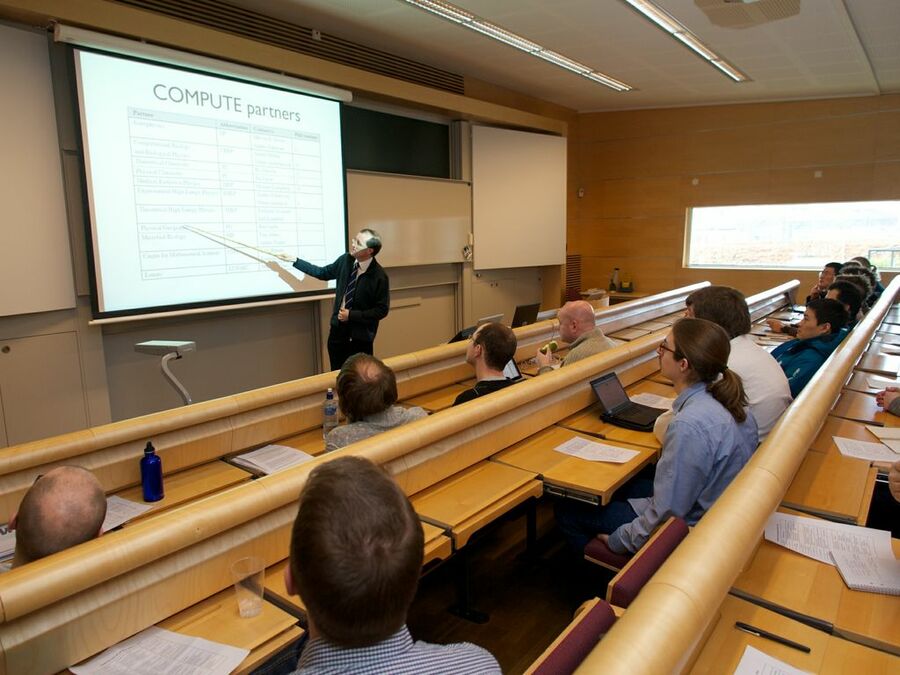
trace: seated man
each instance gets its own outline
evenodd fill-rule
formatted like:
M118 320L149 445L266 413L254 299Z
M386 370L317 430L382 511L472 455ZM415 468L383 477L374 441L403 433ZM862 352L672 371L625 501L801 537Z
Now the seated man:
M748 406L758 424L759 442L763 442L768 434L792 400L788 381L777 361L750 336L751 321L748 307L744 295L736 289L724 286L710 286L694 292L686 300L687 309L686 316L709 320L721 326L729 336L731 351L726 365L740 376L748 401ZM654 431L661 442L665 435L665 425L671 417L670 412L658 418Z
M806 299L807 303L813 299L824 298L828 287L834 282L836 275L841 273L842 263L838 262L828 262L819 273L817 282L812 288Z
M16 530L16 547L12 566L16 567L42 558L100 536L102 524L106 516L107 504L104 490L92 473L82 468L73 466L63 466L52 469L37 479L24 496L17 513L10 522L10 529Z
M558 311L559 331L561 340L570 344L569 351L562 361L562 366L599 353L618 345L619 343L605 336L600 328L596 327L593 307L587 301L569 301ZM538 350L535 357L536 362L539 367L539 374L551 371L552 367L553 355L548 349L546 354Z
M295 673L475 673L500 674L497 662L486 650L468 643L441 645L413 641L406 626L407 613L415 595L423 561L423 531L420 521L401 488L377 466L365 458L347 456L323 464L312 471L300 496L298 512L292 530L289 564L284 574L288 593L300 596L308 611L309 640L302 652Z
M845 332L849 332L855 326L859 319L860 312L863 302L862 294L858 286L847 281L836 281L830 285L826 294L825 298L836 300L842 304L848 313L848 323L845 327Z
M840 343L843 336L841 330L847 322L847 313L842 304L835 300L825 299L811 300L807 305L804 317L799 323L797 338L778 346L772 353L784 371L788 379L792 396L796 398L819 368Z
M396 379L393 371L377 358L368 354L358 353L347 358L337 375L336 390L340 409L349 423L335 428L326 435L326 451L331 451L427 416L426 411L418 407L405 408L395 404L398 398Z
M453 405L458 405L503 388L518 381L506 378L503 371L508 362L515 356L517 341L515 334L509 327L499 323L487 323L478 328L469 342L466 353L466 362L474 368L477 381L472 388L461 393L456 398Z
M839 262L828 262L820 272L816 283L811 290L805 301L807 303L814 299L822 298L826 297L827 290L840 272L843 265ZM796 336L797 324L791 324L773 319L767 319L766 321L772 331Z

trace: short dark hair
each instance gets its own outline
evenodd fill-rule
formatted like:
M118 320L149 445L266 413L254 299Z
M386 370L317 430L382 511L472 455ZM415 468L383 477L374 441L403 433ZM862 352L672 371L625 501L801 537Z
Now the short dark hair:
M744 295L736 289L725 286L709 286L691 293L686 300L686 305L692 308L694 317L711 321L722 327L731 339L749 333L751 329L751 323L749 309Z
M19 507L16 528L16 546L20 559L25 562L34 561L92 539L98 535L106 514L107 504L104 490L91 472L77 466L62 466L54 469L37 479L24 496Z
M837 333L847 324L848 314L842 303L831 299L817 298L807 303L806 308L814 313L817 325L829 324L831 334Z
M347 648L366 647L382 641L402 628L415 593L423 561L424 536L422 526L407 497L395 481L371 461L357 456L345 456L324 463L312 471L300 496L297 516L293 525L290 548L290 570L298 591L316 628L327 641Z
M373 250L372 256L378 255L382 247L381 235L375 230L368 228L360 229L360 233L365 233L369 235L366 241L366 246Z
M861 308L863 299L859 286L848 281L841 280L833 282L828 288L827 291L836 290L838 293L838 300L843 304L848 305L849 309L848 313L851 320L857 316Z
M495 370L503 370L508 362L515 356L517 345L517 340L513 331L504 324L493 322L484 325L478 329L473 337L474 343L482 346L486 364Z
M843 264L839 262L827 262L822 268L831 268L833 271L836 276L842 270Z
M337 377L336 386L340 408L351 423L387 409L397 401L398 396L395 373L380 360L370 354L358 353L347 358L341 368Z
M858 266L854 267L845 265L840 274L836 276L835 281L846 281L852 283L858 287L863 297L863 303L872 294L873 287L869 279L862 274L863 268Z

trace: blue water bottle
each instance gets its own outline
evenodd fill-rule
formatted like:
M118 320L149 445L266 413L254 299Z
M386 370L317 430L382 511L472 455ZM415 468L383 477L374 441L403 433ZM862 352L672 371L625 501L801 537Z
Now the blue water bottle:
M145 502L153 502L161 500L164 496L161 458L156 453L155 449L151 442L147 442L146 446L144 450L144 455L140 462L142 488L143 494L143 498Z

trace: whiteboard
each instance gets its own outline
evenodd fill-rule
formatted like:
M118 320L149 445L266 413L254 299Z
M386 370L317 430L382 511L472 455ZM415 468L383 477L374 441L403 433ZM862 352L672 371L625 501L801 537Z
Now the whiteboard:
M566 138L481 126L472 126L472 154L474 261L474 269L495 269L564 264L566 245Z
M0 165L0 203L3 209L0 241L0 316L6 316L71 308L75 307L75 293L53 96L46 36L0 25L0 89L3 93L3 123L0 127L0 146L3 150Z
M364 227L373 229L381 233L384 247L378 258L381 265L391 267L463 262L463 248L467 245L471 228L471 186L462 181L347 171L348 213L350 236Z

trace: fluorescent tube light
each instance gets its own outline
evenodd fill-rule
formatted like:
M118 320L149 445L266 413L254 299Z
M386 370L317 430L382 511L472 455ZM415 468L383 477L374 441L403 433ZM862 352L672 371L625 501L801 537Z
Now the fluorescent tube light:
M736 82L750 81L749 77L708 47L683 24L649 0L622 0L634 9L668 33L706 61L713 64L726 75Z
M710 61L715 60L720 58L717 54L708 48L690 33L679 32L672 35L705 59Z
M560 67L618 91L631 91L633 87L608 76L586 65L543 47L539 44L474 15L443 0L400 0L409 4L510 46Z

